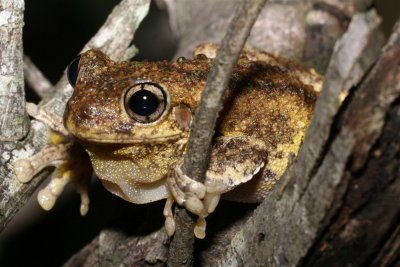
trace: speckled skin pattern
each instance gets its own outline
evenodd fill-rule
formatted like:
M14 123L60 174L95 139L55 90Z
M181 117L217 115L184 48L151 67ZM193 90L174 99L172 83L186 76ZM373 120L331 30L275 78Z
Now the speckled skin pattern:
M108 190L133 203L146 203L168 197L168 191L165 182L166 176L183 157L190 127L182 127L181 119L175 111L183 106L194 115L213 60L203 55L198 55L193 59L179 59L175 62L114 62L98 50L91 50L81 55L78 79L72 96L68 103L64 118L64 123L69 132L85 147L91 159L95 172ZM227 91L224 97L224 108L219 117L216 131L218 135L213 144L211 160L206 179L216 181L225 186L223 192L232 191L226 196L234 200L248 202L260 202L283 173L292 155L296 155L309 124L322 79L311 70L305 69L290 61L281 59L257 50L244 51L234 71ZM143 82L151 82L165 89L167 105L165 111L159 119L147 124L136 121L127 113L124 101L127 91L136 84ZM246 173L246 169L256 170L256 162L262 159L263 163L256 173ZM235 167L242 170L240 175L229 175ZM232 138L232 142L226 143L219 141L221 137ZM242 137L248 138L244 142Z

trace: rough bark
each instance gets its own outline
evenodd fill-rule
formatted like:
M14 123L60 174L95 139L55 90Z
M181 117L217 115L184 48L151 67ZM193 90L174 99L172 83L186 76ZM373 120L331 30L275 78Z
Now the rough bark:
M347 175L352 176L347 192L342 199L343 203L338 213L318 242L315 249L310 254L306 265L328 266L342 266L348 262L352 262L355 266L365 266L374 261L376 266L385 266L390 263L394 264L399 252L395 252L400 210L397 199L400 194L399 160L400 144L400 134L399 130L400 110L399 100L400 92L400 21L398 21L393 33L380 58L366 79L356 91L347 108L343 113L343 122L339 124L341 131L337 138L343 135L351 135L354 141L354 145L346 169ZM386 249L385 245L394 244L393 248ZM386 252L392 249L392 254ZM381 255L377 255L380 251Z
M49 170L45 171L39 175L31 182L27 184L22 184L16 180L12 171L12 163L16 160L29 157L40 150L49 140L49 131L48 127L37 121L32 121L31 129L28 136L23 140L19 142L0 142L0 149L1 154L0 161L0 230L2 230L17 212L28 200L36 187L50 174ZM125 60L134 54L135 48L130 46L135 32L140 23L147 14L150 0L125 0L118 4L98 32L88 43L83 50L91 48L97 48L101 49L116 60ZM60 80L54 87L54 94L46 96L40 104L39 108L45 111L50 116L53 121L58 121L62 125L62 116L65 108L65 104L72 92L72 88L69 85L65 73ZM22 52L21 54L21 74L22 72ZM22 97L25 95L20 92ZM12 117L6 120L12 120Z
M23 15L25 5L23 0L14 1L12 0L2 0L0 3L0 60L1 64L0 73L0 141L15 141L23 138L28 133L29 122L25 110L25 99L24 87L23 64L22 58L23 54L22 39Z
M164 266L167 256L167 245L168 238L163 228L162 229L144 236L128 236L115 230L103 230L96 238L77 254L72 257L63 265L64 267L87 266Z

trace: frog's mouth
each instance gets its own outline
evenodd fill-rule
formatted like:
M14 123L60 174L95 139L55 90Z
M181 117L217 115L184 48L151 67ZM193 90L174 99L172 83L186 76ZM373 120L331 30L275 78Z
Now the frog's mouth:
M95 138L87 136L80 134L73 135L82 143L87 143L110 144L159 144L167 142L171 142L175 141L182 140L182 142L188 138L182 133L177 134L163 136L149 137L144 136L138 137L132 137L120 136L116 135L111 138L109 136L102 138L104 137L99 136Z

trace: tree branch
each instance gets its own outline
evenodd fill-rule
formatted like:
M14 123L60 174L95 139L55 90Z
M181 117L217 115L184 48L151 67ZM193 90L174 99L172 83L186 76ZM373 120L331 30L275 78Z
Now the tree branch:
M28 56L24 55L23 61L24 65L24 67L23 65L24 71L25 81L27 82L28 86L30 86L39 97L43 98L44 96L48 95L53 92L54 88L50 81L45 77L42 73L31 60Z
M128 236L120 232L108 230L104 230L90 243L82 250L69 259L63 266L65 267L86 266L104 266L104 262L109 266L162 266L166 262L167 250L166 244L168 239L164 229L160 229L145 236Z
M1 64L0 73L0 141L15 141L23 138L28 133L29 122L25 110L25 99L22 54L23 56L22 38L23 14L25 5L23 0L16 1L10 0L4 0L0 2L0 60Z
M354 86L359 83L365 73L376 60L383 45L384 39L379 27L381 20L373 9L371 12L355 15L347 31L343 36L336 44L325 78L321 94L315 108L314 114L318 114L312 120L305 138L304 144L300 149L298 156L299 164L295 164L292 169L296 177L300 177L296 182L302 190L306 187L324 153L325 145L329 137L333 121L340 107L343 95L347 95L350 89Z
M137 51L135 47L131 45L135 32L141 22L148 12L150 0L123 0L115 7L103 25L99 30L84 47L81 51L81 53L92 48L96 48L101 50L114 60L118 61L127 60L134 56ZM55 87L55 92L51 98L45 99L40 103L41 108L48 113L53 114L59 118L61 125L65 107L65 106L72 93L72 87L69 85L65 71L63 75Z

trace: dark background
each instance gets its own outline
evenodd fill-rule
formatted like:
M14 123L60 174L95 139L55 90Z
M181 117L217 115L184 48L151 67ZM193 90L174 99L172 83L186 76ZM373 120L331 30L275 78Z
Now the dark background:
M79 216L79 197L71 187L64 193L51 212L44 212L39 208L34 194L30 203L23 208L9 225L0 235L0 266L59 266L97 235L101 229L108 227L122 229L131 232L139 232L148 231L163 224L162 211L164 204L160 202L144 205L132 205L111 194L102 187L98 181L93 181L90 191L91 205L88 215L84 217ZM119 1L115 0L76 0L64 1L50 0L34 1L26 1L24 36L24 46L25 52L46 76L51 82L56 83L71 60L77 55L84 45L97 31L113 8ZM152 4L149 16L146 17L135 36L134 41L140 52L135 60L156 60L172 58L176 49L176 41L169 28L167 13ZM400 14L400 0L377 0L378 13L384 18L383 25L386 34L388 35L395 20ZM27 88L27 95L28 101L38 102L38 97ZM147 221L156 222L149 228L142 223Z

